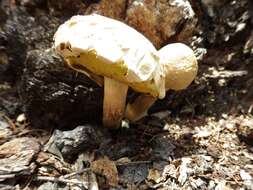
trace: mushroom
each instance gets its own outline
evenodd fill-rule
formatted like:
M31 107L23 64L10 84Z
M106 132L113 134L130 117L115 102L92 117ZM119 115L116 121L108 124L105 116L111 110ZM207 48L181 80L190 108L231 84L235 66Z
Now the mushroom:
M162 48L158 51L158 55L160 59L159 62L161 69L162 74L165 76L165 87L166 91L170 89L176 91L184 89L193 81L197 74L198 68L197 60L192 49L185 45L181 43L176 43L170 44ZM125 116L131 121L135 121L140 119L147 114L148 109L153 105L157 98L149 95L144 94L137 97L133 103L127 105L126 110Z
M83 16L74 16L59 27L54 37L54 48L66 61L68 66L77 71L85 74L101 86L104 85L103 116L103 125L107 127L115 128L120 126L122 118L125 116L128 120L134 121L142 117L151 105L155 102L157 98L165 98L166 90L170 89L179 90L184 88L190 84L196 75L197 69L197 64L195 56L190 48L182 44L174 44L168 45L158 51L148 39L134 29L119 21L95 14ZM129 87L138 92L143 93L132 104L128 104L126 109L126 98Z
M125 113L125 108L127 92L129 87L141 93L150 94L155 97L164 97L165 93L164 77L159 72L160 68L158 61L157 50L150 41L134 29L119 21L95 14L83 16L74 16L59 27L54 37L54 48L66 61L69 66L74 69L85 74L100 84L104 84L103 117L103 124L107 127L118 127Z

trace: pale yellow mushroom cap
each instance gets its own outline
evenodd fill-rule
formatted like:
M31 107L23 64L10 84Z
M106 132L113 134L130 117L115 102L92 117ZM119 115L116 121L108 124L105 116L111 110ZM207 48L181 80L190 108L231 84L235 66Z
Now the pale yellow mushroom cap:
M78 71L85 73L92 73L101 76L111 78L126 84L138 92L150 94L155 97L164 98L167 89L180 90L186 88L192 82L196 75L198 70L197 61L192 50L187 46L180 43L170 44L157 51L151 42L147 38L137 31L122 22L99 15L93 14L94 15L74 16L59 27L54 37L54 48L58 53L64 57L70 67Z
M166 90L170 89L175 90L179 90L184 89L193 81L197 74L198 68L197 60L191 48L181 43L173 43L175 44L170 44L162 48L158 51L158 54L160 58L160 63L162 68L162 72L164 73L166 77L165 78Z
M94 14L93 15L79 16L74 16L59 27L54 37L54 47L56 51L64 57L70 67L79 71L83 70L85 73L85 69L97 75L103 76L117 80L128 85L138 92L147 93L151 94L153 96L163 98L165 94L164 76L160 74L159 58L157 54L157 51L151 42L145 37L134 29L119 21L102 16Z

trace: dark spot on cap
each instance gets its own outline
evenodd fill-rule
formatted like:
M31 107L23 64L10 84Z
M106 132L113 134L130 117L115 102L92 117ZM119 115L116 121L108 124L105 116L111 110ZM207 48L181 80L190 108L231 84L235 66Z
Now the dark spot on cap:
M77 22L75 21L70 21L68 24L69 28L77 24Z
M125 77L128 73L128 70L122 74L124 75Z
M66 44L66 49L67 49L72 52L71 45L68 41Z
M60 43L60 50L64 50L65 48L65 43Z

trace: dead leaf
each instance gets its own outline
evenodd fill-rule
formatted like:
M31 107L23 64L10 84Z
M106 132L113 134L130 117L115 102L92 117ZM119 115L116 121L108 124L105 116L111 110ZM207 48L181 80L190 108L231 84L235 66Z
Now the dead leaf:
M91 163L91 168L93 172L103 176L105 176L105 177L107 181L110 186L118 186L118 181L119 181L117 168L115 162L110 160L107 158L101 158L103 159L96 160Z
M161 180L161 176L160 172L156 169L150 169L148 175L147 179L150 180L155 181L153 182L159 183Z
M5 143L4 144L0 146L0 175L2 175L2 179L9 178L8 176L10 176L14 177L20 175L30 175L35 169L37 167L33 161L34 157L37 155L40 150L40 145L36 139L24 137L25 138L17 138Z

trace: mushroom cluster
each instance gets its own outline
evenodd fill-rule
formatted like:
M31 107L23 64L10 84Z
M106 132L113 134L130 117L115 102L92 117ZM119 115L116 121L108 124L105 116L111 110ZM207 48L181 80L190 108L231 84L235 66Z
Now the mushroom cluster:
M74 16L59 27L54 37L54 48L66 61L69 67L77 71L85 74L100 85L104 87L103 114L103 125L107 127L115 128L120 126L123 117L131 121L135 121L143 117L151 105L155 102L157 98L164 99L167 89L180 90L185 88L192 82L196 75L198 67L196 58L192 50L187 46L180 43L170 44L162 48L158 51L148 39L134 29L119 21L95 14L82 16ZM126 105L127 92L129 87L138 92L143 93L133 103Z

